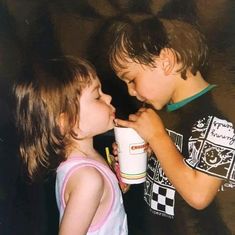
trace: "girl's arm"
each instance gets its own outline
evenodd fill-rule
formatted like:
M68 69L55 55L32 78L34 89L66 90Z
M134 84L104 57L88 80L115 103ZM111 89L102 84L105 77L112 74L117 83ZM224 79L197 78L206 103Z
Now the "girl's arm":
M164 171L169 180L174 186L178 192L184 199L188 204L197 209L202 209L206 207L213 199L217 193L220 186L222 182L219 178L211 176L193 169L188 166L184 163L182 154L178 150L166 131L164 126L159 116L151 109L140 109L140 111L133 115L129 116L130 121L116 120L117 124L123 126L134 128L149 144L153 151L157 157Z
M59 235L86 235L89 228L100 204L104 190L104 181L103 177L95 168L91 167L82 167L70 177L66 187L65 194L66 208L61 222L59 231Z

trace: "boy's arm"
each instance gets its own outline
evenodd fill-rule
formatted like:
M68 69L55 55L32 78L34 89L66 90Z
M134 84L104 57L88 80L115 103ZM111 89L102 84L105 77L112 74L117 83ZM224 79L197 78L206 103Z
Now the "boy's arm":
M91 167L82 167L70 177L65 190L65 196L66 206L59 230L59 235L83 235L87 234L87 232L98 208L104 191L104 180L102 175L95 169Z
M222 182L220 179L200 172L191 168L184 163L182 154L178 150L166 131L164 126L159 116L151 109L141 109L135 114L129 116L129 121L120 120L116 120L117 124L123 126L134 128L149 144L153 151L157 157L166 175L170 181L174 186L178 192L185 200L188 204L197 209L203 209L212 201L216 194Z
M192 168L188 166L184 163L182 154L178 150L175 145L172 141L170 137L166 134L160 138L155 138L153 137L149 143L157 157L163 169L169 180L174 186L178 192L185 200L188 204L197 209L202 209L206 207L213 199L217 193L220 186L222 182L222 180L216 177L210 176L206 174Z

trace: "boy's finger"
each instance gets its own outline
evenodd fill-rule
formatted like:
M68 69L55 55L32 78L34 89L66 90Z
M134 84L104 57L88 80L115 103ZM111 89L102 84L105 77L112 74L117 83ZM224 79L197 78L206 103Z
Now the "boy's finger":
M139 109L138 112L143 112L147 110L148 109L143 107Z
M133 121L132 122L137 120L138 118L137 114L133 114L129 115L129 121Z
M115 122L118 126L127 127L133 128L133 123L129 121L119 119L115 119Z

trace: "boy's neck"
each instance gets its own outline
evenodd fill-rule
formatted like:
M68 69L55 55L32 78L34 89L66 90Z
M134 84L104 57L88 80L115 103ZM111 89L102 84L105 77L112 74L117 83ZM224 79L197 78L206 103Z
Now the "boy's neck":
M171 102L174 103L179 102L194 95L198 93L207 87L210 84L206 81L205 81L200 72L197 72L196 75L194 75L190 72L188 72L187 75L187 79L185 80L180 77L177 78L178 80L174 94L173 94Z

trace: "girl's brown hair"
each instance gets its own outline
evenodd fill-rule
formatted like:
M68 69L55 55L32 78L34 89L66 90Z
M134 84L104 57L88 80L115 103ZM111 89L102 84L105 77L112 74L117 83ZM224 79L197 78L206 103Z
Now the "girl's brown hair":
M14 87L14 94L16 101L16 126L18 131L19 145L19 149L20 155L26 167L28 174L31 179L35 179L49 169L55 169L61 161L65 160L67 148L71 143L71 139L76 135L73 131L74 126L78 124L79 110L79 98L84 87L88 86L96 75L94 68L88 62L77 58L67 57L40 62L34 62L30 68L25 69L23 75L16 83ZM61 114L65 117L65 121L62 132L58 122Z

